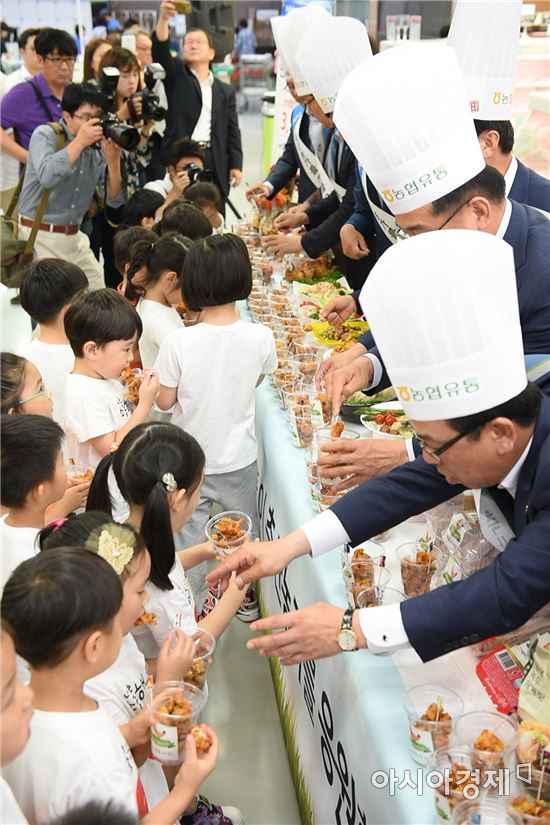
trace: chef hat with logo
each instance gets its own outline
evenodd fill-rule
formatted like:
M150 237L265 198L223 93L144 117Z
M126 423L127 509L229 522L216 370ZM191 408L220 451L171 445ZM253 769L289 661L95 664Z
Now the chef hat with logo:
M419 43L395 47L365 61L347 76L339 92L334 112L335 124L393 214L408 212L430 203L447 194L477 175L486 166L471 117L463 79L454 50L439 44Z
M284 23L280 25L278 33L282 60L285 70L293 79L297 94L302 96L311 93L309 88L296 58L297 49L302 38L308 30L320 20L326 19L333 20L327 11L320 6L311 4L294 10L284 17Z
M333 112L337 94L346 76L366 59L373 56L366 28L360 21L349 17L328 17L312 25L301 38L296 55L297 61L309 87L310 91L326 114Z
M453 47L456 52L465 83L472 116L477 119L488 120L509 120L511 116L512 100L517 54L519 43L522 0L457 0L446 45Z
M505 241L482 231L458 229L421 234L389 248L375 265L361 292L360 301L398 398L409 418L419 420L443 420L474 414L503 403L518 395L527 385L519 314L513 250Z

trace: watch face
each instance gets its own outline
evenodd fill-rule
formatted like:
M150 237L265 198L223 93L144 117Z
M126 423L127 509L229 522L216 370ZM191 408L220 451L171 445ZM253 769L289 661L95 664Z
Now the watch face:
M357 639L355 633L351 630L341 630L338 634L337 640L339 645L342 650L347 651L352 651L357 649Z

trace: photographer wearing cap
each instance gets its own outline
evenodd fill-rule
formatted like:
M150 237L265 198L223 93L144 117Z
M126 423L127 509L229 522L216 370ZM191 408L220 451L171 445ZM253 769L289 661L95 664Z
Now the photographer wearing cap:
M27 167L19 204L21 238L27 238L39 205L44 188L52 190L37 233L34 249L38 258L51 257L69 260L84 270L93 289L104 287L103 269L91 251L88 238L79 228L97 186L105 190L106 204L115 208L124 204L120 164L121 149L113 140L104 138L100 119L103 97L96 87L90 84L71 84L64 90L62 101L63 116L61 122L67 141L62 149L56 150L57 134L48 123L38 127L33 134L29 146Z

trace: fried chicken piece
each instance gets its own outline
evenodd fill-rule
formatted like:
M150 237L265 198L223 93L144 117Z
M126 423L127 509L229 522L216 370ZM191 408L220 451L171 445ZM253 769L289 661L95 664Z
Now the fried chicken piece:
M339 438L344 428L344 422L338 421L332 425L330 433L331 438Z
M193 662L190 668L184 677L184 681L192 684L201 689L203 688L206 680L207 666L206 662L203 660L198 660Z
M420 718L427 721L436 722L450 721L452 718L448 713L444 711L442 707L438 703L432 702L427 708L424 714Z
M85 472L81 473L77 473L68 477L68 486L70 487L78 485L92 480L94 475L94 471L89 467Z
M505 746L503 741L488 729L484 729L479 735L475 741L473 746L475 750L497 753L501 753L504 749Z
M242 529L242 525L243 519L234 519L227 517L217 522L212 533L212 539L216 542L224 542L231 543L243 537L246 531Z
M191 730L191 734L195 740L196 750L198 754L207 752L210 748L212 744L212 740L208 732L203 724L193 726Z
M157 625L157 617L155 612L151 611L144 611L138 618L135 623L135 626L150 625Z
M129 367L122 369L120 377L120 381L126 388L126 392L124 396L125 400L132 404L137 405L139 398L139 393L140 381Z
M550 821L550 804L542 799L538 801L524 796L518 796L513 799L511 804L513 809L519 813Z

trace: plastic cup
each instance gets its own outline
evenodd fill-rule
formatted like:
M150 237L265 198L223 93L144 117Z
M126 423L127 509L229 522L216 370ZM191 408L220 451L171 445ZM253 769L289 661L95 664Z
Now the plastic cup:
M193 627L182 627L181 630L195 640L195 656L189 669L184 678L185 682L192 685L201 690L203 689L206 682L207 673L211 664L216 645L216 641L211 633L201 628Z
M366 585L362 582L353 581L351 585L351 591L353 596L355 607L367 608L371 605L377 606L381 591L384 591L391 577L390 572L384 568L380 567L375 571L374 578L371 584Z
M225 556L230 555L241 546L250 534L252 527L252 521L248 515L239 511L225 511L213 517L206 523L205 530L206 538L214 544L220 555ZM235 529L242 531L242 535L234 539L228 539L223 537L223 533L219 531L226 527L223 522L227 520L230 522L240 522L240 527ZM234 526L230 523L228 526Z
M66 465L67 481L69 487L75 486L91 480L93 479L94 471L88 465L70 462Z
M457 804L453 812L453 818L452 822L456 825L518 825L521 821L520 819L506 810L506 803L504 799L497 799L493 797L482 796L475 800L466 800Z
M411 749L414 761L421 765L426 766L431 764L434 752L438 749L449 745L453 727L463 710L463 700L453 691L443 686L427 684L415 687L407 691L404 702L404 706L408 717Z
M484 775L486 771L502 770L508 767L515 749L517 733L517 724L509 718L496 712L474 711L462 715L456 724L455 731L456 741L471 749L473 765ZM479 741L484 732L490 732L500 740L500 750L496 750L490 739L487 746Z
M508 805L508 813L516 818L515 821L524 825L547 825L550 819L547 813L549 809L549 803L544 801L544 797L541 797L539 812L538 814L524 812L518 808L514 806L513 801L517 800L523 803L529 803L530 805L537 804L535 796L530 797L526 794L522 794L510 799Z
M479 796L480 788L472 763L470 750L462 746L452 744L447 747L436 749L434 757L435 770L442 776L442 783L434 789L435 793L435 804L438 821L442 823L447 823L451 821L454 809L460 803L468 799L475 799Z
M404 594L396 589L387 587L379 587L375 585L373 588L369 589L369 593L365 596L360 592L357 598L357 607L362 608L366 608L390 605L391 604L397 604L405 600Z
M151 730L151 751L154 758L163 764L170 765L176 765L184 761L186 737L197 720L206 702L206 696L203 691L191 684L181 681L169 681L160 683L153 688L153 716L154 720Z
M423 550L422 546L417 542L406 542L396 549L396 554L400 563L403 591L407 599L429 592L433 577L436 571L440 555L438 551L434 548L428 551ZM422 560L416 561L418 552L423 553Z
M322 454L321 448L326 443L332 442L339 439L355 440L359 438L359 433L349 429L345 428L337 438L331 435L331 427L320 427L315 431L316 453L317 457ZM341 477L337 476L329 479L325 479L325 483L329 485L335 485L345 480L348 476ZM323 410L323 415L325 414Z
M286 393L285 403L286 411L288 416L290 433L293 445L300 448L307 448L311 447L313 440L314 428L312 418L311 408L307 394L296 392L290 393Z
M292 361L295 366L304 376L304 382L309 385L313 384L318 365L318 361L316 358L306 354L295 354L292 359Z

